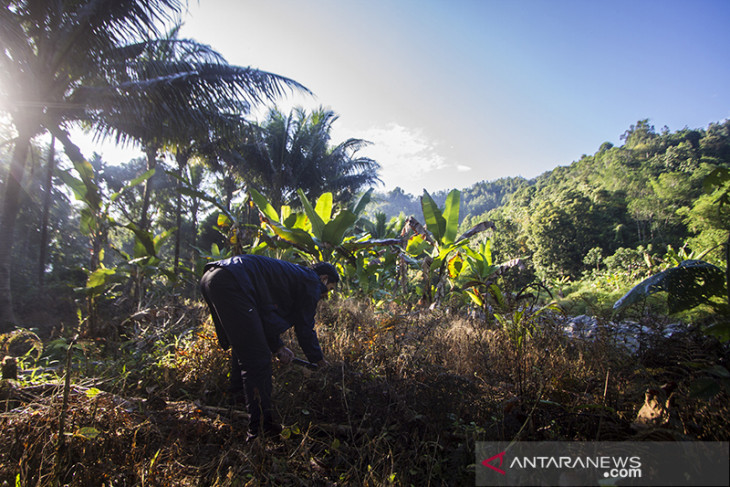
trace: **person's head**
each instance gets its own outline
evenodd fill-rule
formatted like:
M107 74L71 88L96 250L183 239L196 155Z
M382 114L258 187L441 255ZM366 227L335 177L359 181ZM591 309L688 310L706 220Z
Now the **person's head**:
M334 266L328 263L320 262L313 265L312 268L317 274L322 282L326 287L329 292L334 289L340 280L339 274Z

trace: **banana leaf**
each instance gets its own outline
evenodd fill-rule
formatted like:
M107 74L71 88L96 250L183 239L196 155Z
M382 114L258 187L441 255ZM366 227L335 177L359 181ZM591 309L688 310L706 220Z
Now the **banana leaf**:
M367 205L371 200L374 189L375 188L371 188L363 194L358 200L354 206L352 212L359 217L364 210Z
M441 211L433 199L425 189L421 200L421 204L425 222L428 230L437 242L441 242L446 230L446 221L443 216Z
M613 309L619 311L656 293L664 291L668 293L667 300L670 313L674 313L692 308L709 301L713 296L722 296L724 292L724 272L716 266L701 260L685 260L676 267L668 269L646 279L635 286L614 304Z
M318 239L322 240L325 223L320 216L315 210L302 190L298 188L297 192L299 196L306 214L310 221L313 235Z
M275 234L283 240L297 246L310 253L315 254L317 245L311 235L305 231L297 228L291 229L284 226L277 222L271 221L268 224Z
M452 190L447 196L444 208L443 215L445 222L444 234L442 239L444 244L452 244L455 242L458 230L459 223L460 201L460 192L457 190Z
M339 212L336 217L325 224L322 235L322 241L336 247L342 243L346 232L353 226L357 219L356 215L350 211L346 210Z
M263 195L254 189L250 187L250 194L252 199L259 209L262 214L272 222L279 222L279 216L276 211L273 207Z
M315 211L319 216L322 220L324 224L328 224L331 219L332 212L333 206L333 200L332 193L326 192L328 193L324 193L319 197L315 206Z

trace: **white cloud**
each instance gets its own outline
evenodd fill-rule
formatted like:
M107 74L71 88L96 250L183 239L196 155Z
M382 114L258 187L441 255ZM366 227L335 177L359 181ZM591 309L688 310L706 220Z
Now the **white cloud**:
M460 164L457 164L456 167L457 171L460 172L468 172L472 170L473 169L469 166Z
M392 122L382 127L373 127L357 134L357 137L373 143L358 154L375 159L381 166L380 176L385 184L385 189L390 189L399 186L407 192L418 194L422 191L429 174L449 166L444 158L437 150L437 144L426 136L422 130L406 127L396 123Z

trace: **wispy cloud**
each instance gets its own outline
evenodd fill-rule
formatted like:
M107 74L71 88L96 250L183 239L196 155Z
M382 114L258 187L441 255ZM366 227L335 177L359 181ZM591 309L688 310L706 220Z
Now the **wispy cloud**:
M363 132L358 133L358 137L369 141L373 144L362 150L361 155L369 157L377 161L381 166L380 176L388 189L398 186L409 192L420 193L423 188L423 184L427 179L430 173L450 166L438 151L436 142L428 138L421 129L408 127L392 122L384 126L371 128Z

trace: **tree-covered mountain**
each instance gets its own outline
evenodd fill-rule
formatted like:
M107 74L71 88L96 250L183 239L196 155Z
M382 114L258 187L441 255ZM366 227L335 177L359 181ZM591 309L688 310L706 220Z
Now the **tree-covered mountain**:
M532 180L521 178L503 178L490 182L482 181L462 190L461 207L462 228L468 228L478 221L487 219L497 223L491 247L501 260L519 257L530 258L534 268L545 276L562 276L577 277L592 265L584 262L590 252L594 260L611 256L621 249L637 249L649 255L653 252L661 254L670 246L676 249L686 245L686 252L709 252L709 258L721 259L721 244L725 242L730 226L727 216L703 189L703 182L715 167L730 167L730 120L711 124L705 129L683 129L671 133L666 127L658 133L648 120L640 120L620 137L624 144L618 147L606 141L593 155L586 155L569 165L557 167ZM402 213L421 216L419 198L397 189L376 196L376 203L369 210L383 212L390 217ZM437 203L443 204L447 191L431 195Z
M509 177L490 181L481 181L468 188L461 189L461 220L476 215L481 215L506 203L510 195L519 189L530 185L532 181L519 177ZM374 192L373 201L368 207L369 213L381 212L385 214L388 219L395 217L402 213L406 215L419 215L421 211L420 200L420 195L405 193L401 187L397 187L389 192ZM430 195L438 205L443 205L449 190L441 190Z

